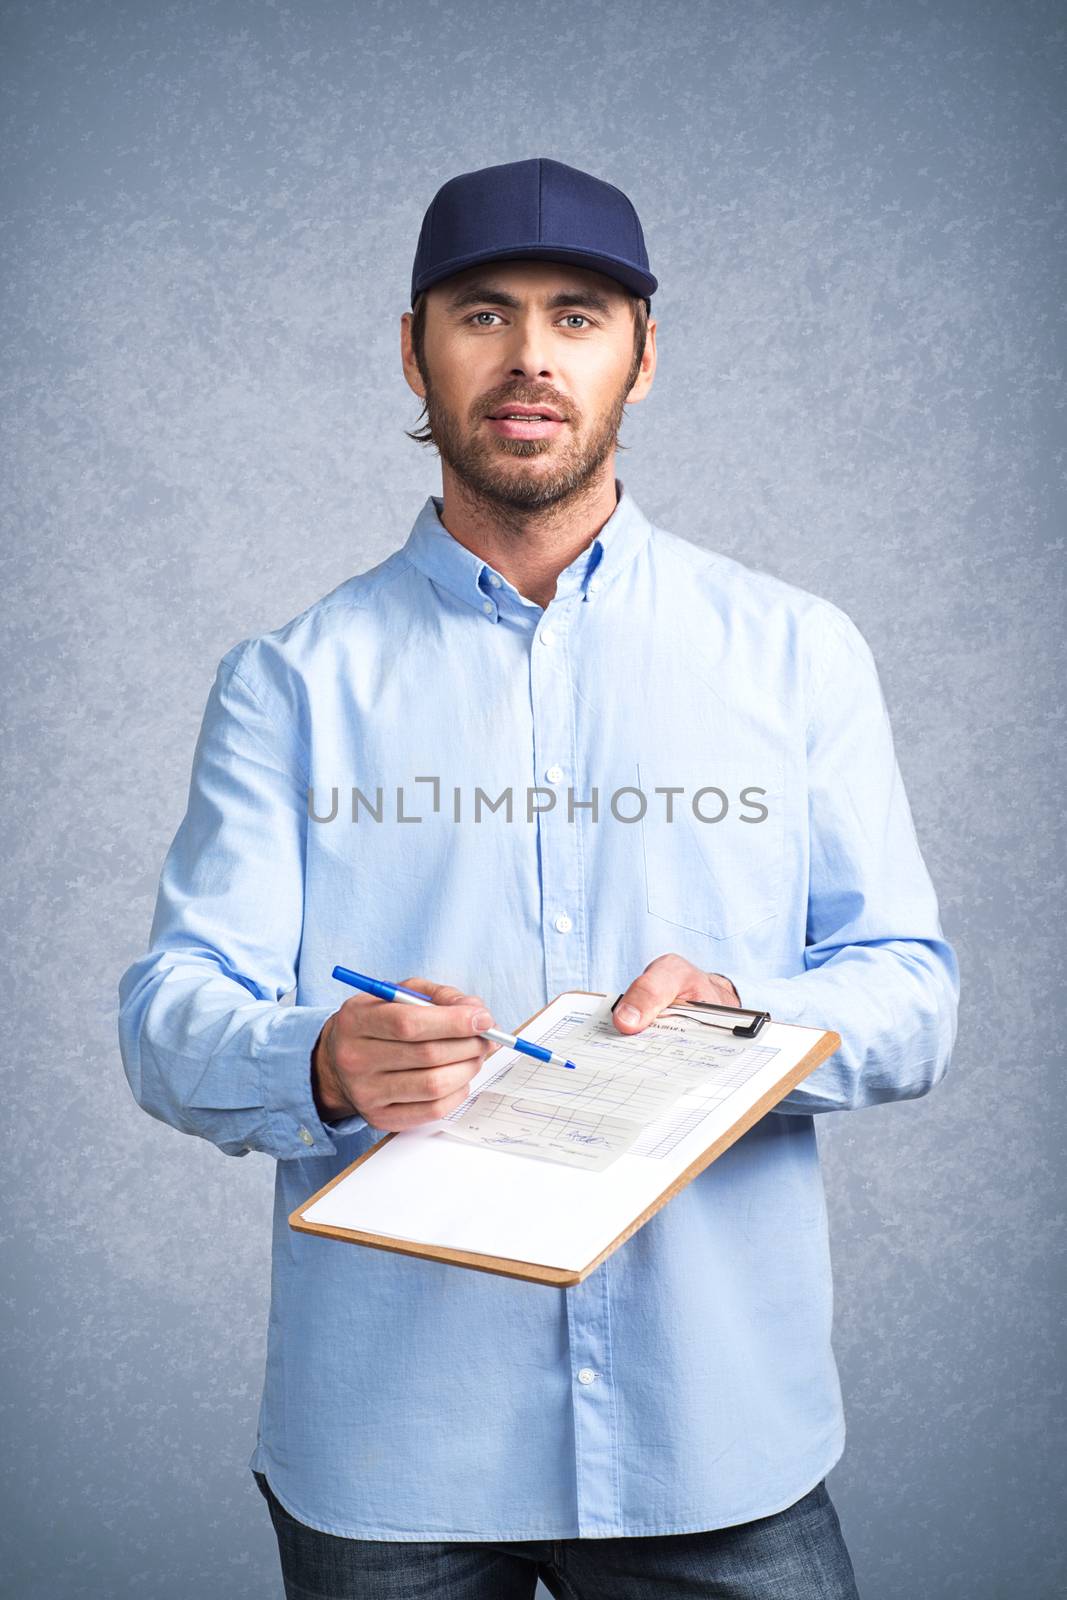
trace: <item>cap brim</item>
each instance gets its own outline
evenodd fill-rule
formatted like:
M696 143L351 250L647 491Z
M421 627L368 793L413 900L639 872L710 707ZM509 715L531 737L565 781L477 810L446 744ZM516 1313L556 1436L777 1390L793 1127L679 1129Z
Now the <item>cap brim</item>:
M638 265L620 258L542 243L536 243L483 252L437 264L433 272L412 283L412 305L419 294L438 283L478 263L509 259L530 258L553 261L597 271L616 280L632 292L643 297L651 297L658 287L658 280L649 272Z

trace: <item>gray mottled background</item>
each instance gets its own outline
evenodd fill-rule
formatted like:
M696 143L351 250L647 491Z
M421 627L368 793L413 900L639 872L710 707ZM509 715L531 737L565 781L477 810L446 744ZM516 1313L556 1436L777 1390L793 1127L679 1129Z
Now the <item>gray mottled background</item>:
M457 171L533 155L552 155L622 185L639 207L657 275L660 366L653 395L628 416L618 473L658 524L830 597L859 623L878 659L917 828L963 970L964 999L953 1071L929 1099L820 1119L836 1262L836 1337L850 1426L846 1456L830 1478L866 1600L1040 1600L1063 1592L1063 1465L1056 1238L1063 1214L1062 914L1063 336L1056 271L1064 240L1064 10L1051 4L651 0L647 3L148 4L3 4L3 338L6 880L4 1397L3 1594L33 1600L136 1595L154 1600L249 1600L282 1595L273 1535L246 1465L254 1436L265 1343L272 1162L232 1160L147 1118L131 1099L116 1046L116 980L146 943L160 863L182 814L195 736L218 658L236 640L274 626L399 544L440 469L402 435L419 411L399 372L398 333L421 216L438 185Z

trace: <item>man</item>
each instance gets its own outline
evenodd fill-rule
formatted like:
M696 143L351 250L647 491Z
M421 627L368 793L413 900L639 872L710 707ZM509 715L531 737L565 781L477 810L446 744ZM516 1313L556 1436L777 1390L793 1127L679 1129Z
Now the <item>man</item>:
M194 758L188 809L164 865L149 950L121 979L120 1037L129 1083L145 1110L238 1156L257 1149L277 1158L272 1295L266 1379L252 1468L271 1509L288 1595L531 1597L539 1574L555 1596L855 1597L853 1571L823 1479L843 1452L844 1422L831 1341L831 1263L813 1114L922 1095L944 1075L955 1039L958 972L911 822L875 665L860 631L836 605L653 526L613 473L619 421L651 388L657 359L652 277L638 215L620 190L556 161L535 159L469 172L444 184L425 215L402 330L402 363L442 461L442 496L428 496L403 547L273 631L238 643L221 659ZM450 1115L490 1051L480 1028L513 1027L568 988L625 994L615 1025L634 1034L678 997L756 1006L783 1020L837 1029L842 1047L582 1282L562 1290L290 1231L286 1216L381 1136ZM436 1006L419 1009L337 992L335 962L430 992Z

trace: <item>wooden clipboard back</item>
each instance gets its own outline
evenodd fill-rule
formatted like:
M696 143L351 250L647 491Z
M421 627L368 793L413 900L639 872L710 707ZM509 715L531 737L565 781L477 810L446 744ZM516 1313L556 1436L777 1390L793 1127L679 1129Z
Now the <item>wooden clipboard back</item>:
M343 1240L357 1244L556 1287L565 1287L581 1282L661 1208L781 1100L818 1065L840 1047L841 1039L835 1031L824 1031L809 1051L758 1101L666 1187L664 1191L581 1270L557 1268L519 1260L410 1241L305 1220L302 1214L397 1135L391 1131L288 1215L288 1223L295 1231ZM548 1008L547 1004L518 1027L519 1034ZM606 1000L605 993L575 990L569 992Z

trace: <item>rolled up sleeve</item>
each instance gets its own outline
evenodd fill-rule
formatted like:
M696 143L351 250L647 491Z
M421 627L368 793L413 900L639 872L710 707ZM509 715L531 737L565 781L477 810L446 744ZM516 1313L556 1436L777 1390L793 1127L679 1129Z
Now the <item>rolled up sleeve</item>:
M776 1111L802 1113L854 1108L924 1095L945 1075L958 1029L959 969L955 952L943 935L934 888L922 857L896 757L887 707L870 647L854 623L834 607L835 630L829 630L825 660L809 718L807 749L810 870L804 971L786 976L750 971L728 972L743 1006L766 1010L777 1020L834 1030L841 1035L841 1047L776 1106Z
M328 1126L319 1119L312 1094L310 1057L321 1028L335 1007L280 1004L296 982L303 918L306 811L306 752L282 714L267 707L268 691L241 671L247 640L223 656L210 691L194 754L186 812L163 863L148 950L120 979L118 1027L122 1061L134 1098L146 1112L180 1130L208 1140L229 1156L258 1150L282 1160L336 1151L336 1139L367 1126L359 1115Z

